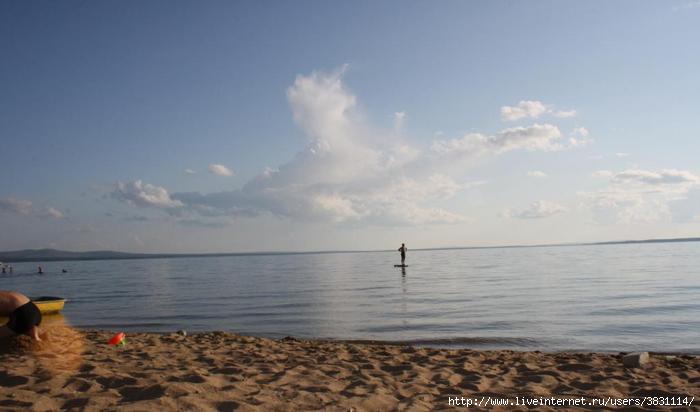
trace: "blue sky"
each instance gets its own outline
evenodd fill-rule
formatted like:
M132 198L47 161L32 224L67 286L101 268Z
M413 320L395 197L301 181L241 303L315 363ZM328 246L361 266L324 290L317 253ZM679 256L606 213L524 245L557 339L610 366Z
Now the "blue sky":
M660 2L617 1L349 2L0 2L0 138L2 158L0 178L0 249L51 247L76 250L107 249L155 252L181 252L390 248L402 241L413 247L464 246L688 236L700 234L700 142L700 53L700 3L691 0Z

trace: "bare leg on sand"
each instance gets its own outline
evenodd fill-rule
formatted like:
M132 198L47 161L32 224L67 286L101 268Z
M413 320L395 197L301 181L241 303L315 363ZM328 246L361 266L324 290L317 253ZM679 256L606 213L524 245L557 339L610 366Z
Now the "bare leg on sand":
M16 335L23 334L27 335L40 342L39 330L38 326L41 322L42 317L39 309L29 298L19 292L9 291L0 291L0 316L4 316L9 318L8 323L0 327L0 338L5 338Z

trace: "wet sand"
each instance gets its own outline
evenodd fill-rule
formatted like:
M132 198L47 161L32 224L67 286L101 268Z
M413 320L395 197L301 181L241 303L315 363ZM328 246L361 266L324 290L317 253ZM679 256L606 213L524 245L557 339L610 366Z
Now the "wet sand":
M523 407L457 407L449 405L449 396L478 398L489 396L498 398L531 397L635 397L652 396L675 397L700 396L700 358L691 356L653 356L645 368L625 368L620 354L570 353L458 350L287 339L273 340L219 332L191 334L128 333L126 346L116 347L105 344L115 332L75 330L61 325L49 328L46 342L37 343L21 336L0 345L0 410L217 410L400 410L527 410ZM691 407L682 407L677 410L700 410L698 398ZM537 410L568 410L561 407L537 407Z

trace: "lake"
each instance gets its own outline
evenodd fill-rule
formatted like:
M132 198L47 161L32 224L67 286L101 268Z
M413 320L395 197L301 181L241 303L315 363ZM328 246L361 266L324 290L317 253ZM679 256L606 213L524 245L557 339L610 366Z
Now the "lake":
M64 311L65 320L74 326L128 331L223 330L258 336L400 341L419 345L523 350L652 351L700 353L700 242L674 243L408 251L406 271L392 266L400 260L398 252L292 254L126 260L43 262L44 275L35 274L38 263L14 263L14 275L1 275L3 289L19 290L30 296L55 295L69 298Z

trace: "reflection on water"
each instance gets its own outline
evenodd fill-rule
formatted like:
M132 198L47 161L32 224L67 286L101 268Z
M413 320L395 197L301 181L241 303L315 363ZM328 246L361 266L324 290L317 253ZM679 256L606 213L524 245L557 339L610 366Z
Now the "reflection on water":
M158 331L220 329L272 337L287 336L419 342L423 344L523 349L646 350L700 352L700 276L700 243L453 250L411 251L409 268L394 268L398 254L381 252L106 261L44 263L44 275L35 274L36 263L16 263L13 275L3 275L3 289L17 289L29 295L56 295L70 298L63 312L70 323L82 327Z
M69 323L65 316L61 313L54 313L50 314L46 314L42 315L42 319L41 326L44 327L58 325L64 326L68 326Z

